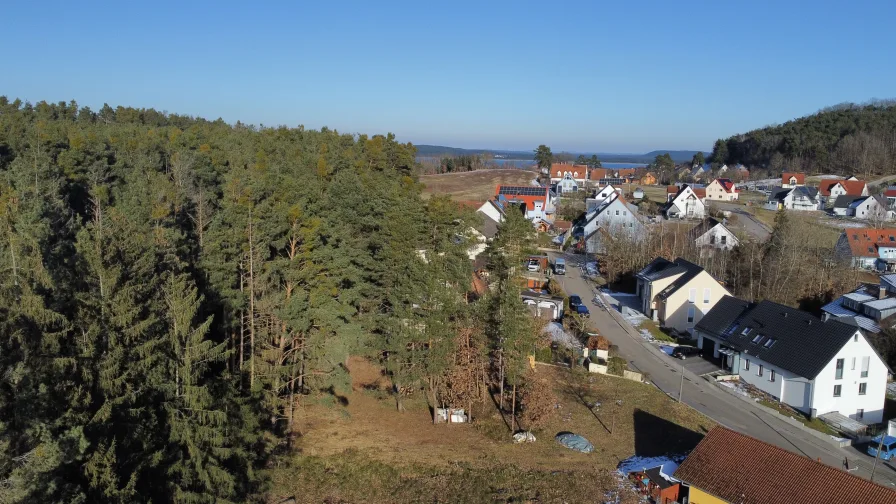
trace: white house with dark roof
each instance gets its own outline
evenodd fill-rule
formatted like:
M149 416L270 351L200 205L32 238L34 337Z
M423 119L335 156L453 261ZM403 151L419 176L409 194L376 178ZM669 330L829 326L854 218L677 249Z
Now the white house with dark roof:
M690 332L706 313L722 298L730 295L726 288L701 267L681 258L670 261L658 257L636 275L637 282L636 293L640 298L642 311L645 315L658 322L660 326L676 330L681 333Z
M724 366L746 383L750 384L786 404L813 417L819 416L830 421L841 422L851 419L867 424L882 422L889 369L858 327L835 320L823 321L805 312L768 301L762 301L757 304L726 296L696 325L697 347L707 350L711 347L713 357L722 358Z
M699 248L709 248L725 250L730 250L739 245L739 239L723 223L714 218L710 217L703 220L688 232L689 238L694 241L695 245Z
M791 210L810 211L819 210L822 206L818 198L818 188L801 185L777 188L772 190L767 201L766 208L774 210L780 210L784 209Z
M596 194L604 199L592 198L586 201L586 215L584 224L580 225L580 231L573 233L584 237L586 253L603 253L606 249L606 242L615 238L624 237L633 239L643 235L644 227L638 215L637 207L629 204L609 185Z

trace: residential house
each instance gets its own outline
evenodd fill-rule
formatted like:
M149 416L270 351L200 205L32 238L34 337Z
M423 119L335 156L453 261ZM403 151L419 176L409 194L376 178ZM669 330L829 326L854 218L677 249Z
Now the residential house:
M892 209L896 208L896 186L890 186L884 191L883 195L886 199L888 208Z
M836 196L832 197L831 195L831 191L842 179L837 178L835 179L823 179L819 182L818 189L819 198L825 208L832 206L836 199Z
M863 196L844 195L840 195L833 201L832 214L840 216L848 216L850 211L851 206L856 200L860 200L864 198Z
M637 207L628 203L614 189L607 197L596 203L592 200L586 202L587 211L584 224L581 225L581 235L584 239L586 253L605 253L608 240L621 237L635 239L643 235L644 227L638 216Z
M726 288L702 268L681 258L677 258L674 262L658 257L636 275L637 283L636 295L640 298L643 313L658 322L660 326L673 329L681 333L690 332L721 298L731 295Z
M697 165L692 169L691 174L694 180L703 180L708 178L712 175L711 168L711 164L707 163L703 165Z
M659 182L656 177L653 173L649 172L645 174L640 178L640 185L655 185Z
M559 194L574 192L577 192L579 189L579 182L574 179L572 173L565 173L560 181L554 184L556 188L556 192Z
M508 205L519 206L528 220L542 219L553 222L555 210L549 188L538 186L510 186L498 185L496 191L495 200L506 212Z
M723 223L714 218L710 217L702 221L689 231L688 235L698 248L712 248L717 249L730 250L739 245L739 240Z
M861 196L867 196L870 194L866 182L855 180L841 180L830 187L830 199L833 200L842 195ZM821 181L824 183L827 181Z
M689 488L688 503L693 504L767 504L776 503L799 504L838 503L888 504L896 503L896 491L840 469L718 425L706 435L675 471L672 476Z
M550 179L551 183L558 183L564 179L567 174L579 185L583 186L588 178L588 171L589 169L587 165L577 165L565 163L552 163L550 171Z
M841 234L835 246L835 252L838 257L849 262L854 268L875 269L882 271L891 272L896 271L896 228L847 228Z
M696 324L695 331L699 349L711 346L713 358L722 358L724 367L740 377L740 381L751 385L793 408L811 416L841 423L846 417L867 424L882 422L888 372L888 368L858 327L835 320L823 321L806 312L765 300L757 304L726 296Z
M586 211L589 211L611 196L622 194L622 189L615 187L611 184L604 186L597 190L596 189L592 198L586 199ZM591 202L592 206L589 206L589 202Z
M635 200L640 200L644 198L644 191L639 187L633 191L632 196Z
M496 200L486 200L477 210L477 212L485 216L498 223L503 222L504 216L504 206Z
M847 210L847 215L862 219L874 221L886 221L893 220L896 215L896 211L888 208L886 201L883 196L875 195L873 196L865 196L853 201L849 206Z
M781 188L773 189L768 199L766 208L777 210L785 209L790 210L809 211L818 210L820 206L817 196L818 192L817 188L802 186L803 185L787 188Z
M782 175L782 188L792 188L796 187L805 186L805 173L799 173L783 172Z
M702 200L688 184L683 184L678 190L674 197L671 198L664 209L663 213L668 219L677 218L681 219L688 218L703 219L706 213L705 205Z
M734 201L738 199L738 191L734 183L730 179L724 178L719 178L712 181L706 188L706 199L720 201Z
M896 324L896 319L890 319L896 312L896 274L881 275L878 284L862 284L857 289L838 298L822 307L822 319L826 321L833 319L856 326L870 333L881 333L881 326L892 327Z
M720 168L719 166L718 173L720 174L724 174L728 172L729 168L726 164L723 164Z

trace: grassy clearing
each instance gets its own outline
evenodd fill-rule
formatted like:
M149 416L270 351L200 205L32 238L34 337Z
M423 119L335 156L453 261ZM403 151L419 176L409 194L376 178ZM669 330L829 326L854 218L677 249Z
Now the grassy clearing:
M658 341L669 342L675 342L676 339L662 331L656 323L652 320L646 319L637 327L640 329L644 329L648 330L653 337Z
M304 405L300 420L296 454L270 470L272 499L294 497L299 502L357 502L370 503L409 502L595 502L616 485L612 472L620 461L635 454L646 456L679 453L692 448L715 423L697 412L668 398L654 387L624 379L539 364L536 373L552 383L557 399L556 415L540 430L535 430L536 443L513 445L506 421L489 400L473 407L474 424L433 426L428 406L422 397L412 396L405 401L406 412L398 413L388 392L357 381L344 406ZM596 451L586 455L566 449L555 442L553 436L565 430L581 434L591 441ZM380 380L376 373L369 373L369 380Z
M526 170L513 169L511 170L484 170L469 172L461 172L433 175L425 175L420 177L420 181L425 185L423 196L427 198L433 194L442 194L447 195L456 201L484 201L494 196L497 185L518 185L527 186L536 178L537 174Z
M804 415L778 402L762 398L758 403L762 405L777 411L783 415L787 416L796 420L807 426L824 434L835 436L841 435L818 418L810 419Z

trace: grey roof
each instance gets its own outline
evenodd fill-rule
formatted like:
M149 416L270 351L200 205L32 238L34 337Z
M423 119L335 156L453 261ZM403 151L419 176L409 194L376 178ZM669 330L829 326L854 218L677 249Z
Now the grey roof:
M896 308L896 298L885 298L872 301L865 303L865 305L874 309L881 310Z
M695 277L705 269L695 264L689 262L681 258L677 258L675 261L676 266L684 269L685 273L681 276L677 278L668 286L657 295L664 300L686 285Z
M853 201L864 198L863 196L845 195L841 195L836 198L834 204L834 208L844 208L842 209L848 208Z
M854 292L843 295L843 297L860 303L872 300L876 298L864 292Z
M805 196L811 199L815 199L818 193L818 189L816 187L804 186L798 186L791 189L796 193L801 193Z
M665 489L674 485L671 482L662 476L661 471L662 465L651 469L648 469L644 471L650 481L658 485L661 489Z
M653 281L684 273L686 271L674 263L661 257L658 257L644 268L636 274L637 276L649 281Z
M805 312L769 301L752 304L726 295L701 320L695 328L701 332L722 340L726 346L808 379L814 379L856 332L857 327L834 320L825 322ZM769 339L774 340L771 346L767 346ZM761 338L753 342L759 335Z
M861 196L851 202L848 206L850 208L856 208L866 201L871 196Z
M783 201L792 189L788 188L777 187L772 189L772 191L769 197L769 201L774 200Z
M491 239L495 237L497 233L499 223L495 221L487 215L481 212L482 219L482 224L476 228L480 233L488 239Z
M715 218L710 217L704 219L688 232L689 238L693 240L703 235L721 223Z

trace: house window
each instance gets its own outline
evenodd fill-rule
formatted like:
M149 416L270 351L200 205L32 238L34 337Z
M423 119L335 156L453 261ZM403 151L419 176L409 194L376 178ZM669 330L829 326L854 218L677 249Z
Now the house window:
M856 360L856 359L854 356L851 360L851 370L855 370Z
M762 339L763 335L762 334L758 334L753 338L752 343L757 343Z
M861 368L861 377L864 378L868 377L870 362L870 357L862 357Z
M716 237L714 236L716 235L712 235L710 238L710 245L715 244Z
M770 382L775 382L776 380L776 374L774 370L771 370L770 377Z
M615 213L616 216L619 216L620 215L620 211L618 210L616 210Z
M766 349L771 348L774 344L776 340L773 338L769 338L769 339L765 341L764 346Z
M688 299L689 303L693 303L692 304L696 302L696 294L697 290L696 288L692 288L690 289L689 290L689 297Z
M688 307L688 324L692 324L694 323L695 313L695 309L693 305Z
M624 216L628 215L627 214L627 213L624 209L622 212L623 217Z
M837 359L836 363L835 378L836 379L843 379L844 359Z
M727 240L727 236L723 235L720 238L722 246L723 245L725 245Z
M745 369L747 372L750 368L750 361L749 359L745 359Z
M858 342L858 334L857 332L854 336L854 342ZM854 364L855 358L853 358L853 364ZM854 365L853 367L854 370Z
M864 409L858 409L856 415L856 419L860 419L859 420L863 419L864 415Z
M764 370L764 366L763 365L759 365L758 372L758 376L762 377L763 375Z
M743 331L742 330L742 335L747 335L748 333L751 329L750 327L745 327Z
M841 385L835 385L834 387L834 391L833 396L836 397L841 397L841 393L842 387Z
M859 395L866 395L867 389L867 383L860 383L859 386Z
M705 288L703 294L704 300L704 304L709 304L710 302L711 293L711 289L709 288Z

